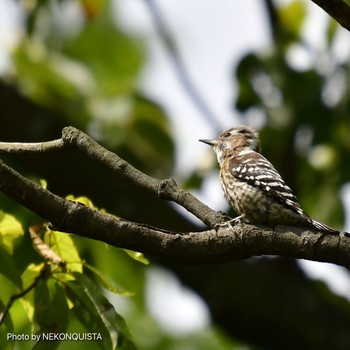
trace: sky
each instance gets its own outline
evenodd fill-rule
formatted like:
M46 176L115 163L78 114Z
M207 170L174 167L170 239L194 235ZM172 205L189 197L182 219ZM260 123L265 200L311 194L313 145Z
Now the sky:
M244 53L261 49L269 45L269 41L264 10L259 0L245 0L243 5L241 1L220 0L220 7L214 0L190 0L185 2L181 1L157 0L157 5L174 39L192 80L202 97L210 107L222 128L226 128L237 122L237 116L232 108L233 103L237 90L232 78L234 68ZM118 0L117 5L118 18L124 28L145 38L149 49L149 56L147 64L140 79L140 85L145 93L163 105L173 121L174 134L178 141L178 154L177 167L181 169L191 169L193 165L193 159L197 159L198 153L203 153L203 146L196 141L200 138L214 136L213 126L205 122L203 116L193 104L184 90L170 62L168 53L159 39L144 1L140 0ZM184 143L183 140L191 140L190 144ZM254 21L254 26L249 25ZM192 127L188 127L190 121Z
M271 44L267 29L265 13L262 0L189 0L183 1L155 0L174 39L196 88L217 118L222 129L229 127L239 122L239 115L232 108L237 91L233 76L234 69L244 54L253 51L267 50ZM185 92L170 62L168 53L160 40L143 0L115 0L115 14L124 29L143 38L148 48L148 59L139 81L139 85L146 95L158 102L164 107L170 117L177 148L174 178L180 180L193 169L199 166L203 169L212 167L215 158L208 147L198 142L198 139L216 137L218 130L206 121ZM180 285L170 273L152 268L149 273L147 292L147 302L151 311L163 326L179 334L205 327L209 321L208 311L203 303L184 287ZM289 53L290 63L299 69L306 69L314 63L315 57L325 44L322 40L327 17L321 10L309 0L308 5L310 16L304 29L305 39L313 50L307 52L299 47L292 47ZM13 0L0 0L0 72L10 67L9 52L20 36L19 25L21 21L21 15L16 8ZM343 269L334 265L300 261L301 266L311 277L324 280L334 291L349 298L350 292L350 279ZM222 194L217 171L213 171L206 179L202 192L195 193L199 198L215 210L227 210L227 205ZM350 55L350 47L347 32L341 30L335 50L340 60L348 59ZM173 310L171 320L166 320L162 309L181 304L183 308L179 307ZM350 188L346 187L342 193L350 193ZM174 292L168 294L169 285ZM185 317L182 309L186 309Z

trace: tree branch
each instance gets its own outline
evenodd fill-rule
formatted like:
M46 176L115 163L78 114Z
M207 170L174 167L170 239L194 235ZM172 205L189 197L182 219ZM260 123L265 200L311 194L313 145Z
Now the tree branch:
M332 17L342 26L346 29L350 31L350 7L345 1L341 0L311 0L320 7Z
M10 310L11 307L16 300L21 298L27 294L36 287L39 281L44 278L47 273L47 268L45 265L41 270L38 276L35 277L33 281L29 286L18 293L11 296L1 312L0 313L0 326L1 326Z
M115 171L127 177L139 185L145 187L163 199L174 201L195 215L213 229L200 232L174 232L129 221L91 209L81 204L64 199L30 181L0 161L0 191L47 220L58 230L105 242L114 246L142 252L156 257L184 264L193 264L216 263L248 258L252 256L265 255L276 255L328 262L350 267L350 240L344 237L317 232L313 232L306 228L278 226L273 229L264 226L217 224L224 221L228 217L212 210L189 193L178 188L174 180L158 180L141 172L113 153L105 149L81 131L69 126L63 130L61 141L44 142L40 144L17 144L11 149L11 143L0 143L0 153L24 153L45 152L46 145L49 152L66 150L70 148L76 148L110 167Z

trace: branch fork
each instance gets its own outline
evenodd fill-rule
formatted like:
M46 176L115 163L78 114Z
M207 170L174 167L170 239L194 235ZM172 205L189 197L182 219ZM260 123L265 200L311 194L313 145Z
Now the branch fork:
M58 230L105 242L114 246L141 252L159 258L183 264L199 264L218 263L248 258L252 256L269 255L278 255L333 263L350 268L350 240L346 237L311 231L307 228L280 226L273 228L265 226L254 226L241 223L225 224L228 219L227 215L214 211L191 194L179 188L173 179L160 180L149 176L135 168L117 155L104 148L83 132L73 127L63 128L61 139L39 143L10 143L0 142L0 153L7 154L19 153L24 154L37 154L69 151L75 149L108 166L114 171L128 178L138 185L146 188L162 199L174 202L183 207L198 218L210 228L200 232L177 232L125 220L112 215L106 214L60 197L27 179L5 164L0 160L0 190L11 198L47 220Z

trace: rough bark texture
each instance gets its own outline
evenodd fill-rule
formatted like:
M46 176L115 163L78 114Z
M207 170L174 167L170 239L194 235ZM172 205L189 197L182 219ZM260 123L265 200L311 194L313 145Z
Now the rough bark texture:
M350 240L346 237L310 231L306 228L279 226L275 227L255 226L243 224L234 225L230 223L222 224L228 217L212 210L189 193L178 188L174 180L158 180L147 175L132 166L115 154L105 149L81 131L69 126L63 130L62 139L34 144L0 143L0 153L31 153L60 152L75 148L102 163L163 199L176 202L211 228L201 232L174 232L130 221L89 208L58 196L25 178L2 162L0 164L0 190L19 203L47 220L58 230L105 242L116 247L125 248L149 254L155 257L181 264L207 264L226 262L264 255L277 255L333 263L347 267L350 266Z

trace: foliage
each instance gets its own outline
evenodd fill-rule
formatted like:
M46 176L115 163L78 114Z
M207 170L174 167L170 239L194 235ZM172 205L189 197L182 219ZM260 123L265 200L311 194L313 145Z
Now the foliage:
M33 227L29 229L32 237L34 249L45 259L45 263L30 264L24 271L21 276L13 258L13 242L23 231L20 224L11 216L7 214L3 214L1 223L2 231L1 243L7 246L7 254L0 255L9 268L4 269L3 277L12 283L19 293L13 294L9 301L14 301L19 298L26 312L28 319L32 325L31 334L32 346L37 349L57 348L63 339L52 339L47 337L57 334L66 335L69 319L69 314L73 312L86 331L84 340L96 340L96 344L102 349L136 349L124 320L101 292L97 282L91 277L98 276L97 280L108 290L125 296L131 294L127 292L122 292L108 279L99 271L87 265L94 275L89 278L83 270L84 262L80 257L77 249L71 237L67 234L51 230L46 227ZM7 334L14 331L10 316L6 314L1 314L1 321L6 321L7 333L1 333L1 342L6 343ZM92 206L91 201L81 196L78 200ZM70 195L71 200L75 199Z
M264 154L277 165L278 169L300 198L303 206L311 215L340 228L343 221L342 205L338 196L334 196L334 192L342 186L348 179L347 175L350 171L348 154L349 142L343 135L349 127L348 117L350 108L349 101L349 87L346 82L349 70L349 65L340 61L333 50L337 39L336 33L339 29L330 18L325 31L327 35L326 47L323 51L313 53L304 37L302 30L306 20L306 2L295 1L276 10L276 20L274 24L275 40L276 45L273 50L263 54L251 53L242 58L237 70L237 76L239 84L239 93L236 103L236 108L247 116L258 111L264 116L264 127L261 133ZM306 68L299 67L296 52L309 56L309 60L314 60L313 64ZM274 142L269 142L273 138Z
M34 1L20 8L24 17L23 35L12 54L13 68L0 84L1 96L5 95L6 115L13 115L0 130L1 139L41 140L56 137L62 127L70 124L88 131L94 138L153 176L168 177L174 162L174 147L167 118L161 107L137 91L137 79L145 57L145 50L141 38L131 37L116 26L115 7L110 1L83 0L79 1ZM1 207L11 213L1 212L0 233L1 290L0 297L1 309L11 306L0 328L0 343L23 348L76 348L77 343L83 348L134 349L134 343L122 316L117 311L118 305L111 305L104 295L110 292L129 299L135 328L139 327L136 320L144 320L146 311L142 295L144 284L142 264L148 264L148 259L138 252L121 252L98 243L93 244L50 229L45 225L35 226L42 220L0 196ZM48 179L52 190L63 195L70 192L88 194L110 211L126 217L137 214L139 221L146 221L162 204L147 205L149 198L141 191L136 192L124 179L110 178L108 171L85 164L85 160L62 159L58 156L44 161L37 159L9 159L10 163L19 165L26 175L39 174ZM60 341L41 342L6 341L7 333L41 335L48 332L101 334L103 340L74 342ZM154 322L153 326L153 340L147 339L147 330L141 328L138 332L138 343L157 343L161 333ZM87 197L67 196L71 200L77 200L88 206L94 206ZM71 172L52 177L54 169ZM99 180L117 184L113 190ZM30 249L29 229L34 249ZM178 221L178 215L173 215L173 221ZM141 197L135 208L134 200ZM159 220L167 220L166 215Z
M165 349L188 348L213 349L253 348L256 344L261 348L319 348L323 346L339 350L348 345L349 302L334 295L324 284L311 282L294 262L275 259L261 259L227 265L183 268L170 266L182 280L204 298L210 309L215 326L181 338L171 336L160 327L150 314L145 300L147 257L133 252L127 252L52 230L37 217L0 195L0 309L12 303L9 311L0 327L0 345L12 349L48 348L71 349L120 348ZM170 176L175 158L171 127L164 109L139 91L137 85L147 54L143 38L129 35L118 27L117 10L109 0L39 0L20 3L24 19L22 37L12 54L12 67L0 81L1 113L0 140L39 141L56 138L64 126L73 125L86 131L98 141L150 175L161 178ZM335 194L348 179L349 167L349 64L335 59L334 48L339 27L330 19L324 34L325 48L313 54L315 58L309 67L301 69L290 60L295 49L310 53L303 37L303 29L309 15L304 1L291 1L288 5L271 9L270 20L273 46L262 52L249 54L243 57L236 72L239 90L235 105L245 122L259 123L256 115L263 116L261 135L265 153L297 193L303 205L311 215L339 228L343 219L340 200ZM70 192L84 197L70 196L69 200L78 200L88 206L96 205L124 218L177 230L186 230L194 228L176 210L88 159L71 154L38 157L4 156L5 161L32 179L47 178L52 191L63 196ZM33 342L6 340L8 334L43 334L43 332L84 333L101 333L103 340ZM189 188L200 188L204 174L202 169L183 181ZM329 319L338 319L339 323L329 324Z

